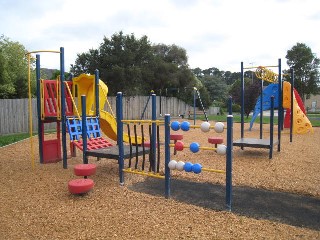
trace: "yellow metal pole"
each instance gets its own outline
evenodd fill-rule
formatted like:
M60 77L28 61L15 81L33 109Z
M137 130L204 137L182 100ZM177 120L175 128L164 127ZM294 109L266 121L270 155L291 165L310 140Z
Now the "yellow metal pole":
M32 51L27 53L27 54L42 53L46 53L44 52L51 53L60 53L60 51L50 50L36 50L38 51Z
M157 178L162 179L166 178L165 177L165 176L158 174L154 173L150 173L137 170L127 169L123 169L122 171L124 172L136 174L146 176Z
M242 69L248 69L261 68L261 67L264 68L270 67L271 68L275 68L279 66L275 65L271 65L269 66L255 66L245 67Z
M200 150L211 150L216 151L217 149L218 148L210 147L199 147ZM171 147L175 147L175 144L172 143L168 145ZM186 148L191 148L188 146L183 146L184 150Z
M225 171L223 170L219 170L206 168L202 168L202 171L210 172L221 173L225 173Z
M124 123L128 123L126 124L133 123L147 123L151 124L153 123L160 124L164 124L164 121L160 120L120 120Z

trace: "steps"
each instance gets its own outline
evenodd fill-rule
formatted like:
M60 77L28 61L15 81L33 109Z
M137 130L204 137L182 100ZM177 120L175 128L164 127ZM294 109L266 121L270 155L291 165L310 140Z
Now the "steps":
M68 188L70 193L80 195L84 194L90 191L94 186L94 182L93 180L88 178L88 176L93 176L96 172L96 165L94 164L79 164L74 167L74 174L77 176L83 176L83 178L74 179L69 181L68 184Z

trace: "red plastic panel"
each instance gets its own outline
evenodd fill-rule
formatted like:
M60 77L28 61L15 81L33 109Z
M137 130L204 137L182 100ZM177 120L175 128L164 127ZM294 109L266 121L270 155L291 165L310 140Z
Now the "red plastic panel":
M68 90L67 89L65 85L65 112L66 116L73 116L74 114L73 115L73 110L72 95L70 95ZM66 81L67 85L68 84L70 91L72 91L72 82L70 81Z
M106 139L102 138L92 138L87 140L87 150L91 150L105 148L113 146L112 143L108 142ZM76 145L82 152L83 150L83 144L82 140L78 140L80 141L74 141L74 145Z
M46 163L55 163L61 160L61 146L60 139L54 139L52 140L47 140L43 141L43 162Z
M42 80L43 94L44 109L44 113L45 117L57 117L57 113L60 104L60 97L61 97L60 93L58 89L59 87L59 83L55 80ZM73 108L72 97L69 93L66 86L65 87L65 113L68 117L73 115ZM72 88L72 82L68 81L66 83L68 84L70 91Z
M59 104L59 99L57 99L58 94L57 91L57 81L55 80L43 80L43 91L44 113L45 117L56 117L57 115L57 107Z

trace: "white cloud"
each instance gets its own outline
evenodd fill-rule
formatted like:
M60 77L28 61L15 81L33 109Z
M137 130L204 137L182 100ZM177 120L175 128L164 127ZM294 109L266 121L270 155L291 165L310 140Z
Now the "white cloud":
M188 54L190 67L199 67L203 69L211 67L216 67L223 70L239 71L241 60L247 64L253 62L259 65L269 65L277 64L278 58L282 58L285 67L285 56L287 51L298 42L305 43L320 57L320 37L317 31L320 24L320 2L316 0L267 0L168 0L158 1L138 0L134 1L126 0L111 1L107 0L67 0L37 1L10 0L0 2L0 25L1 33L13 40L21 42L29 51L45 49L56 50L61 46L65 46L65 60L67 69L74 63L77 53L85 52L92 48L97 48L102 41L104 36L109 37L113 34L122 30L126 34L134 33L137 38L146 35L152 43L175 44L186 49ZM58 57L46 54L41 58L42 65L46 67L59 67Z

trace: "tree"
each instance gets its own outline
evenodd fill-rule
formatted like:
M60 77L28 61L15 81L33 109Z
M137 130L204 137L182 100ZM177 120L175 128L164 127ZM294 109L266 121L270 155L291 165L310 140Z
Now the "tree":
M211 105L213 101L224 102L226 101L228 91L227 80L229 77L230 79L232 74L231 72L227 72L221 71L217 68L213 67L203 70L199 69L201 68L196 68L192 70L193 74L200 80L204 88L206 88L205 93L203 95L207 96L206 103L207 105Z
M27 52L23 45L17 42L13 42L8 38L3 35L0 38L0 98L24 98L28 96L28 80L27 82L28 64L26 54Z
M210 97L210 102L214 101L218 101L222 102L226 101L227 97L227 87L226 83L222 77L220 76L204 75L200 80L206 88Z
M61 71L56 69L52 71L51 76L52 77L48 77L48 79L55 80L59 77L60 77L60 73ZM70 79L70 73L66 72L65 71L64 77L66 80ZM46 69L42 69L40 70L44 70ZM45 70L49 70L51 69L47 69Z
M319 74L318 67L319 69L320 60L312 51L310 47L303 43L298 43L288 51L286 56L287 60L287 64L288 64L290 68L293 68L295 76L295 87L302 97L304 102L306 95L311 94L315 94L319 93Z
M223 72L223 77L227 85L231 85L238 79L240 79L241 73L239 72L235 72L225 71L227 72Z
M256 103L256 101L260 93L261 92L256 90L260 88L261 84L260 80L252 82L252 78L245 78L244 81L244 112L247 118L251 112L254 108ZM234 103L241 105L241 80L239 79L235 81L230 90L229 93L232 96Z
M126 35L121 31L112 35L111 38L104 37L103 41L98 49L90 49L87 53L78 54L75 64L71 66L71 72L76 75L83 73L88 73L93 74L95 69L100 69L100 78L108 85L110 94L116 94L116 92L121 91L127 95L144 94L148 95L151 90L163 90L166 88L181 88L192 86L196 79L188 67L187 60L186 50L175 45L155 44L151 44L147 36L143 36L139 39L134 36L134 34Z
M175 45L156 44L152 46L153 52L154 57L155 55L155 62L153 70L155 79L154 80L155 82L151 84L154 89L175 88L193 88L196 84L195 77L192 73L192 71L188 68L186 50L182 48ZM183 97L186 95L181 95L179 97Z

